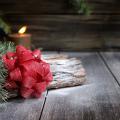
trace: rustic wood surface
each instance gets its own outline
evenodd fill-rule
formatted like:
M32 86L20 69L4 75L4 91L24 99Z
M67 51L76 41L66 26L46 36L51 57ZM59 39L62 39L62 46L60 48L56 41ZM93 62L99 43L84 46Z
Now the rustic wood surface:
M32 33L32 42L35 47L40 47L44 48L45 51L46 49L53 50L77 50L75 51L82 49L95 47L93 48L99 48L102 46L103 42L101 39L100 35L98 34L102 28L101 24L99 24L100 19L97 22L93 20L93 22L90 17L86 17L84 16L82 17L78 15L13 15L12 17L8 18L7 18L12 25L13 31L17 32L19 28L23 25L27 25L28 27L28 31L26 32ZM101 19L104 17L100 18ZM18 21L19 18L19 23Z
M103 59L105 63L108 67L111 72L114 76L116 80L118 83L119 85L120 83L120 52L103 52L105 53L101 52L101 56Z
M82 14L77 14L73 9L72 10L68 4L68 0L23 0L4 0L6 1L1 0L0 3L0 10L5 14L4 17L9 24L11 25L14 32L17 32L20 27L24 25L28 25L28 31L26 32L32 33L33 47L42 47L47 50L73 50L77 51L83 49L97 48L97 49L105 46L110 47L120 47L120 40L119 42L120 34L120 4L119 0L86 0L91 9L92 12L90 16L86 16Z
M83 63L87 73L87 79L88 83L85 85L77 87L57 90L53 90L48 92L47 99L44 108L41 118L41 120L90 120L119 120L120 116L120 87L117 83L113 76L108 69L99 55L95 53L79 53L74 55L82 58L81 59Z
M1 10L2 10L7 14L31 14L29 13L34 14L69 14L74 13L76 12L72 9L71 9L69 5L68 6L69 1L63 0L56 0L58 1L54 0L50 1L48 0L27 0L23 1L17 0L18 1L14 0L8 0L4 1L0 1L0 6ZM114 0L86 0L88 4L92 6L92 11L93 9L92 13L97 14L108 14L112 13L114 14L118 14L120 13L119 2L120 1Z
M71 57L78 57L82 62L87 74L87 81L84 85L75 87L65 88L54 90L49 90L44 94L42 98L38 99L27 99L29 100L15 99L11 100L7 103L3 104L0 105L0 120L54 120L119 120L120 116L120 86L118 80L119 82L119 70L120 72L119 61L120 53L118 52L100 53L102 54L96 53L82 53L77 52L71 53L72 52L63 53L70 56Z
M0 104L0 120L39 120L40 114L41 114L43 105L44 105L45 97L47 93L46 91L41 97L40 99L26 99L26 100L19 98L9 100L8 102Z

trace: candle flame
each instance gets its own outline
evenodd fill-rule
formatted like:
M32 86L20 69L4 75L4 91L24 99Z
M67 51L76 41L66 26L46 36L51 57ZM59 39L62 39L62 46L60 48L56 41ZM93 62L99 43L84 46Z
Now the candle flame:
M28 27L24 26L17 32L20 34L26 33L25 32L27 28Z

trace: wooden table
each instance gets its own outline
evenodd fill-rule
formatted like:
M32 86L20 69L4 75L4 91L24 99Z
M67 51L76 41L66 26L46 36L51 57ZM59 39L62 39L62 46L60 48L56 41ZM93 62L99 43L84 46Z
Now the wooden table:
M69 52L64 54L68 54L73 57L76 57L81 58L82 61L87 73L87 81L85 85L76 87L54 90L46 91L43 96L39 99L30 99L26 100L20 99L14 100L10 100L7 103L0 105L0 120L120 120L120 52L115 52L87 53L86 52L82 53L71 53Z

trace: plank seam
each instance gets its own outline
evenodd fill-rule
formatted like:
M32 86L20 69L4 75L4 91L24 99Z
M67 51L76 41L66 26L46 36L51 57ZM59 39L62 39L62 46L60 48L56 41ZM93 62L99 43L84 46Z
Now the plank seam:
M47 89L47 92L45 96L45 100L44 100L43 104L40 115L39 120L41 120L42 115L45 105L47 99L48 91Z
M103 55L99 52L98 53L98 54L103 61L105 65L115 80L119 86L120 88L120 84L116 77L107 63Z

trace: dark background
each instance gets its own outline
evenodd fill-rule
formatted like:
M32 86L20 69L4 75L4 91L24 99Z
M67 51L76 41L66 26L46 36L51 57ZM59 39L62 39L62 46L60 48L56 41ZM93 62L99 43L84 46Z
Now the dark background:
M45 51L46 50L75 50L75 51L94 48L94 49L99 48L115 47L116 48L120 46L120 2L117 0L87 0L88 5L92 8L92 12L90 16L86 16L82 14L78 14L69 6L68 1L69 0L0 0L0 10L4 13L4 17L11 26L13 31L17 33L18 29L24 25L28 26L28 32L32 34L32 42L34 47L43 47Z

